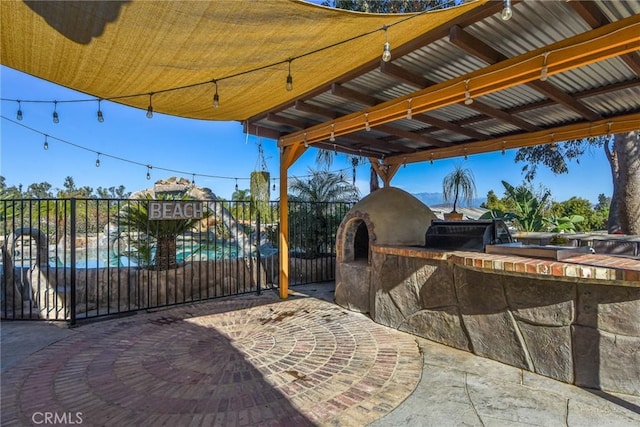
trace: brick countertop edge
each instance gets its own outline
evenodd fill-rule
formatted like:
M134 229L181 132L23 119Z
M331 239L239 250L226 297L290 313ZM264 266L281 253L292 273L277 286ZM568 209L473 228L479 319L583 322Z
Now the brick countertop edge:
M417 247L382 245L372 245L372 252L409 257L439 260L445 260L457 265L479 270L488 270L499 273L532 276L548 276L564 280L585 280L598 283L636 287L640 287L640 260L636 259L604 255L587 254L576 256L560 261L546 259L494 254L466 251L446 251Z

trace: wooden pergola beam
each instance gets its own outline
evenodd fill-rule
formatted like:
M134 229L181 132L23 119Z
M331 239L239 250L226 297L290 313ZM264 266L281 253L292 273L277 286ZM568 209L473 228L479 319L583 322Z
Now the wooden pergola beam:
M506 60L507 57L479 39L467 33L461 28L457 26L453 26L450 32L450 42L471 54L478 57L488 63L493 64L497 62ZM536 80L526 84L557 103L562 105L569 109L590 120L598 120L602 117L585 106L547 81Z
M586 122L556 127L535 132L529 132L465 144L461 144L453 147L435 149L422 151L417 153L398 155L384 158L384 163L390 165L396 165L449 158L497 151L551 143L627 132L640 129L640 112L592 122Z
M376 174L380 177L383 182L383 187L389 187L392 179L398 170L400 165L398 164L394 165L384 164L380 162L377 158L373 157L369 157L370 162Z
M309 128L304 131L309 142L319 141L328 139L333 124L334 135L343 135L364 129L366 121L371 126L387 123L406 117L408 101L411 98L413 114L422 113L464 101L467 93L472 97L478 97L539 79L545 58L549 76L640 49L640 15L634 15L627 18L558 42L522 55L506 60L477 71L377 105L366 110L353 113ZM301 142L303 138L303 132L297 132L280 138L278 146L286 146Z

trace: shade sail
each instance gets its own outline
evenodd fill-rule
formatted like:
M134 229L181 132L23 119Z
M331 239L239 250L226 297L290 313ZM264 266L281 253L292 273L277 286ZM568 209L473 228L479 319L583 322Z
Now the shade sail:
M323 7L296 0L273 0L259 1L220 0L216 1L112 1L80 2L0 1L1 27L1 61L4 65L95 97L108 99L132 95L115 101L145 110L151 98L154 111L177 116L210 120L243 120L292 100L361 66L380 57L385 39L384 25L388 26L388 39L392 48L400 46L485 2L468 3L454 8L426 13L407 19L408 15L382 15L358 13ZM211 80L217 80L220 108L211 108L215 87ZM286 91L285 85L290 64L294 90ZM179 90L170 89L191 85L195 86Z

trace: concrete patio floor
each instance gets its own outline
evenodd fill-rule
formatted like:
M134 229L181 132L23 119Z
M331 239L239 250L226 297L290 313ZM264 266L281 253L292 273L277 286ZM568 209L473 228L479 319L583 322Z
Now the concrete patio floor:
M296 286L289 300L281 301L274 292L223 299L84 324L72 329L43 322L6 321L1 324L2 411L1 426L46 424L47 417L62 424L137 426L237 426L321 425L334 426L526 426L640 426L640 398L581 389L375 324L365 315L349 312L332 303L333 283Z

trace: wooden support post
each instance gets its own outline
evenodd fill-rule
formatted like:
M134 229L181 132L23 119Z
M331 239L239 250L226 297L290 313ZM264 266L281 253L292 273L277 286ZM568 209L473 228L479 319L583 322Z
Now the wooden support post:
M280 152L280 219L279 242L279 283L280 299L288 299L289 275L289 244L288 221L288 168L307 150L301 143L293 146L281 147Z

